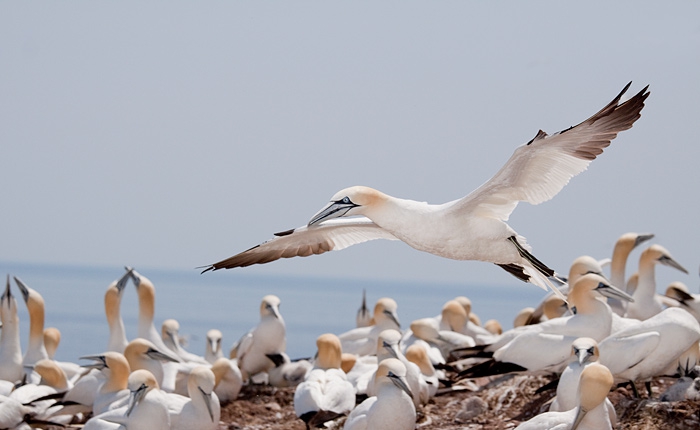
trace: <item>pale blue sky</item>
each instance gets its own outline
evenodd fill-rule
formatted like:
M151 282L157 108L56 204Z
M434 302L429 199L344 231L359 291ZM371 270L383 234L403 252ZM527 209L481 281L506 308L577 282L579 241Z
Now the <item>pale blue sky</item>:
M698 289L700 150L697 128L700 110L700 3L692 2L328 2L139 2L1 2L0 7L0 139L1 169L0 261L190 269L217 261L270 238L272 233L303 225L337 190L352 185L369 185L396 196L439 203L461 197L491 177L518 145L530 140L540 128L552 133L585 119L611 100L628 81L634 81L630 94L649 84L651 93L641 119L554 199L538 206L519 205L509 223L530 242L536 256L562 273L577 255L608 256L617 237L627 231L651 232L692 274L687 276L666 267L657 269L659 284L681 279L694 291ZM377 241L334 253L244 269L249 274L259 273L497 284L520 282L490 263L446 261L399 243ZM238 271L224 271L202 276L235 277ZM627 271L635 270L637 252Z

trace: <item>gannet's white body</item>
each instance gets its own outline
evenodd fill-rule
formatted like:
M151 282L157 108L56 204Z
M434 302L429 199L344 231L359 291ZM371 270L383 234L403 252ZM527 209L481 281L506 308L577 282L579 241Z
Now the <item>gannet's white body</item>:
M518 148L502 168L488 181L464 198L437 205L393 197L369 187L357 186L344 189L335 194L328 205L311 218L307 225L277 234L274 239L207 267L204 271L266 263L282 258L318 254L375 239L401 240L413 248L450 259L483 261L495 263L523 281L534 283L543 288L554 287L549 280L555 273L531 254L525 238L514 231L506 222L520 200L536 205L551 199L576 175L585 170L592 160L602 153L619 132L629 129L639 117L648 93L646 88L624 103L619 102L631 83L607 105L581 124L550 136L540 130L530 142ZM342 217L359 216L351 220Z

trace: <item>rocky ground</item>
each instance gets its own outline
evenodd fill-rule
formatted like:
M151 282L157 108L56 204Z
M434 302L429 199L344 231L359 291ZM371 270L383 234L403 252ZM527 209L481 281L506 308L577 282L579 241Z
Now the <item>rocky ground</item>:
M482 379L466 385L465 389L458 391L445 390L419 411L417 428L423 430L441 429L445 430L486 429L511 429L548 408L549 402L555 394L554 390L534 394L538 388L550 381L547 377L515 376L499 379ZM648 398L640 383L641 398L636 398L625 388L617 388L608 396L616 408L618 416L618 429L700 429L700 401L658 402L657 398L675 381L670 378L658 378L652 382L652 399ZM221 429L274 430L305 430L305 424L295 416L293 408L293 388L277 389L267 386L246 386L236 401L222 406ZM342 428L344 417L328 427Z

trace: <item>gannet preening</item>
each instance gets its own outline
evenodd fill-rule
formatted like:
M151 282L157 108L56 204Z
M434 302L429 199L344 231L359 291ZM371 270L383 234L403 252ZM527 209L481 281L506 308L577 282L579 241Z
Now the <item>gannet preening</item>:
M224 357L223 353L222 344L222 338L223 336L220 330L216 329L212 329L207 332L206 337L205 358L208 363L213 364L220 358Z
M347 379L345 372L341 368L341 361L342 353L340 341L335 334L323 334L317 338L316 342L318 351L317 357L314 367L307 375L304 381L297 386L294 395L294 406L295 414L305 422L308 428L320 427L324 423L349 413L355 405L355 391L351 383Z
M367 355L376 353L377 338L380 332L387 329L391 329L400 330L400 325L397 313L398 306L395 300L385 297L377 300L373 312L373 316L374 324L370 326L355 328L338 335L344 352L360 355Z
M291 360L287 353L266 354L266 357L274 363L274 367L268 370L268 384L275 387L290 387L295 386L302 382L307 374L313 366L307 359L303 359Z
M115 351L123 354L125 348L128 343L125 332L124 324L120 312L121 298L126 285L131 276L132 269L128 268L125 273L121 278L112 282L108 287L105 293L104 300L105 313L110 333L107 347L107 351Z
M416 413L412 399L412 394L405 379L406 368L398 359L389 358L380 362L376 375L377 395L366 399L351 412L344 426L345 430L411 430L415 429Z
M368 326L372 324L372 315L367 307L366 302L366 290L363 289L362 301L361 306L358 310L356 317L356 327L361 328L359 327L364 327Z
M111 410L96 416L87 421L82 430L114 430L118 429L139 430L170 430L170 417L166 406L165 393L159 389L159 386L154 376L146 370L142 369L132 372L128 379L128 387L130 391L129 405Z
M619 132L629 129L639 117L648 93L646 87L626 102L620 103L621 98L630 86L631 81L609 104L585 121L551 136L541 130L526 144L518 148L502 168L488 181L464 198L438 205L396 198L369 187L357 186L341 190L332 197L330 203L313 216L307 225L276 234L273 239L205 268L203 272L266 263L282 258L319 254L375 239L402 240L413 248L447 258L459 260L477 260L495 263L521 280L533 283L545 289L554 287L549 279L556 273L532 255L524 237L515 232L506 222L520 200L536 205L551 199L576 175L582 172L606 148ZM341 219L358 215L352 219Z
M213 362L211 369L215 376L215 386L214 391L222 403L231 401L236 399L242 387L242 377L241 372L234 360L222 357Z
M618 238L614 247L612 257L610 261L610 280L612 284L622 289L626 286L626 279L625 275L626 269L626 264L630 253L639 245L653 238L655 234L626 233ZM608 303L613 311L617 314L621 316L626 312L626 303L618 300L609 298Z
M94 362L83 367L97 369L104 375L104 379L100 384L95 395L92 406L93 415L98 415L107 411L121 407L126 405L129 397L128 382L128 378L131 370L128 361L120 352L109 351L99 355L80 357L84 359L92 360Z
M642 320L647 319L661 312L664 308L656 293L655 266L658 263L672 267L687 274L687 270L672 258L669 252L663 247L655 243L642 252L639 262L639 276L637 286L633 294L634 302L629 304L627 307L626 317Z
M23 359L21 351L19 320L17 303L10 290L9 274L7 278L6 288L0 299L0 319L2 323L2 330L0 330L0 380L8 381L14 383L21 380L24 373L22 362Z
M545 412L520 425L515 429L526 430L556 429L587 430L598 430L613 429L605 404L605 400L613 384L613 377L609 370L604 366L597 363L592 363L582 371L579 383L576 408L563 412Z
M255 374L272 369L275 365L265 354L276 354L284 352L286 348L286 327L279 310L280 300L277 296L268 295L262 298L260 306L260 321L258 325L242 337L232 348L231 358L237 358L239 367L245 381Z

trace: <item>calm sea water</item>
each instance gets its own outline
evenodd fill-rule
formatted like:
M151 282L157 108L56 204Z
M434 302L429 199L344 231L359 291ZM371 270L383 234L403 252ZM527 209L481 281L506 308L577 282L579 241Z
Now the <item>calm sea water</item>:
M505 328L511 327L515 314L524 306L534 306L545 294L539 288L514 280L510 285L492 286L440 284L304 277L250 276L243 271L229 271L203 275L193 270L161 270L136 267L138 271L152 281L156 288L156 313L155 322L157 329L165 319L174 318L180 322L180 334L188 340L187 350L204 355L206 332L214 327L222 331L225 354L233 343L259 321L259 303L266 294L275 294L281 298L281 312L287 326L287 353L293 358L312 356L315 352L315 340L318 335L328 332L339 334L354 327L356 311L360 306L363 288L367 291L368 305L371 309L378 298L388 296L396 299L402 328L407 328L412 320L439 314L443 304L458 295L465 295L472 300L473 310L484 321L492 318L499 319ZM109 284L124 273L122 267L84 267L0 262L0 273L16 276L43 296L46 304L45 326L57 327L63 335L55 358L62 361L77 361L80 356L103 352L107 345L108 328L104 314L104 293ZM129 339L136 335L138 304L135 288L129 283L123 297L121 312ZM20 292L11 280L13 294L18 301L23 351L27 344L29 320Z

